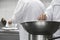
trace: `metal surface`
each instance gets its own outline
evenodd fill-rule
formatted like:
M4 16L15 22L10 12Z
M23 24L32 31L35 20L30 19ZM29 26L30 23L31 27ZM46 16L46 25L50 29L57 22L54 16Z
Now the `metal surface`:
M13 31L3 30L5 31L1 30L0 31L0 40L19 40L19 32L17 31Z
M60 23L59 22L51 21L35 21L31 22L27 22L21 23L24 28L25 30L26 28L26 32L27 30L30 34L39 35L49 35L55 33L59 27Z
M0 31L0 40L19 40L19 34L17 33L1 33Z
M30 39L29 40L50 40L49 38L52 38L52 35L30 35ZM51 39L51 40L53 40Z

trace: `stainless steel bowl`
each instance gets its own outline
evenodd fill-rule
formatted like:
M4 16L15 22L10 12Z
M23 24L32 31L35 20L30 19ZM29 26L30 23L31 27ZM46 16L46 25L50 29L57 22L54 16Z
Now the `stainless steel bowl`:
M60 22L50 21L34 21L30 22L27 22L21 23L24 29L31 34L38 35L49 35L55 33L59 27L60 23Z

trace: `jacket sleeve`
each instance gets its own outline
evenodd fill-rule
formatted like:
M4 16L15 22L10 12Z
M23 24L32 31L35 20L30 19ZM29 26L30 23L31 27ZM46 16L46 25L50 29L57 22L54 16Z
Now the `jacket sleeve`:
M22 0L18 2L17 6L14 11L14 15L12 17L12 22L15 23L20 23L22 21L23 17L23 12L27 4L26 3L25 4Z

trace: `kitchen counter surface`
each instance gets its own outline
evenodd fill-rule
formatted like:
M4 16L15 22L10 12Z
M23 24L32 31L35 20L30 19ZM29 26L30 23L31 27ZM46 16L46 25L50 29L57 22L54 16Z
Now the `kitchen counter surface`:
M19 33L19 30L8 30L4 29L6 30L0 29L0 33Z
M14 30L8 29L10 30L4 29L0 29L0 40L19 40L19 30Z

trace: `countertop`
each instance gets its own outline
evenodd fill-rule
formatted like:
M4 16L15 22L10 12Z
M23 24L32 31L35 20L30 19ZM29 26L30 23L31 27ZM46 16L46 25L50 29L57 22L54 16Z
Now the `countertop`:
M2 25L0 21L0 34L1 32L4 33L8 33L6 32L11 33L18 33L19 32L18 28L12 27L9 28L8 26L7 28L3 26L3 23Z

